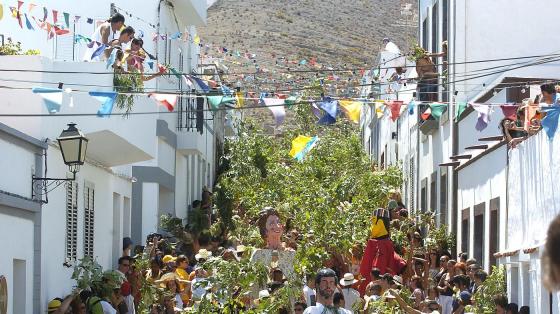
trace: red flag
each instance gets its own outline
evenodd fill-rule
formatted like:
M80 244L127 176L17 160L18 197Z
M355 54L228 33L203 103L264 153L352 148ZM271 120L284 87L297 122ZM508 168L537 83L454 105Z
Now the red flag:
M57 24L57 22L58 16L57 18L58 11L53 9L52 11L53 15L53 23L56 24Z
M64 35L69 33L70 31L66 29L62 29L54 25L53 24L55 34L58 35Z
M505 117L505 118L513 120L516 120L517 118L517 113L518 105L516 104L506 104L500 106Z
M18 6L16 18L18 19L18 22L21 28L23 28L21 14L20 15L22 4L23 6L23 1L18 1Z
M423 114L422 112L421 118L424 120L426 120L430 117L431 113L431 108L429 108L425 110Z
M390 101L386 103L389 105L391 112L391 117L392 121L396 121L400 115L400 110L403 103L403 101Z
M165 107L171 112L173 111L177 101L177 95L169 94L163 94L151 93L150 92L149 97L153 98L158 104L163 106Z

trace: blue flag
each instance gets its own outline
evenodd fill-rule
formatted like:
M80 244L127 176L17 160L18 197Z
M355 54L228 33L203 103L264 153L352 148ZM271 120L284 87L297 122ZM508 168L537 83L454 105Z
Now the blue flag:
M104 44L101 44L93 53L91 57L92 60L97 57L101 55L105 50L108 46Z
M55 88L33 87L31 92L35 93L40 94L49 113L52 114L59 112L62 103L63 93L62 95L63 90L61 89Z
M560 113L560 106L553 106L549 107L545 107L541 108L541 111L546 112L546 116L542 119L541 124L547 135L549 139L553 138L557 130Z
M409 115L413 115L414 113L414 108L415 104L414 100L411 100L409 103L407 108Z
M26 22L26 27L27 25L28 30L33 30L35 29L31 26L33 25L31 24L29 19L28 18L27 14L24 13L25 18Z
M101 102L102 104L97 113L98 118L99 117L110 117L110 116L112 112L117 93L112 91L110 92L97 92L93 91L95 92L89 92L89 95L93 97L97 100Z
M205 92L208 93L210 90L209 86L204 83L201 79L195 76L191 75L190 78L192 78L200 88L201 89Z
M327 113L331 118L336 119L337 115L338 105L338 101L333 99L329 97L325 97L322 102L319 103L319 107Z

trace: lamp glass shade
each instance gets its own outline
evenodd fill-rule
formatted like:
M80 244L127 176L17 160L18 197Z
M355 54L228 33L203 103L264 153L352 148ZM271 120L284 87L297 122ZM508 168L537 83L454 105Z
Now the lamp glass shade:
M57 140L59 144L64 162L67 166L79 165L83 165L85 161L88 140L75 126L75 124L69 124L69 128L63 131Z

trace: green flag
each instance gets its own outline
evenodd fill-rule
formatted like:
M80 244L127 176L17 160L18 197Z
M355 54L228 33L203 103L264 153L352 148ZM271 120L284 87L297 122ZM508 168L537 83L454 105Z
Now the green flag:
M431 103L433 104L429 104L431 110L431 114L434 118L434 119L439 121L440 118L443 113L447 108L447 106L446 104L438 103Z
M213 110L217 110L220 106L221 104L230 103L234 103L236 102L235 98L227 96L217 95L215 96L207 96L208 101L211 106Z
M289 108L291 108L297 101L297 97L295 96L289 96L289 97L285 99L285 105Z
M465 102L457 102L455 105L455 121L457 121L458 117L463 113L467 106L467 103Z

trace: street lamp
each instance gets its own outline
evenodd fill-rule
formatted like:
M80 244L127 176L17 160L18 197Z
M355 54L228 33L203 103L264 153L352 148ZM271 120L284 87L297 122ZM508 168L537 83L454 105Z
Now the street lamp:
M41 196L40 202L44 203L48 203L47 193L66 182L76 180L76 174L85 162L88 140L81 131L77 129L75 123L69 123L67 129L63 131L57 139L65 165L67 165L69 170L73 175L72 178L43 178L32 175L32 199L37 200L37 197ZM45 200L41 199L43 194L45 196Z

